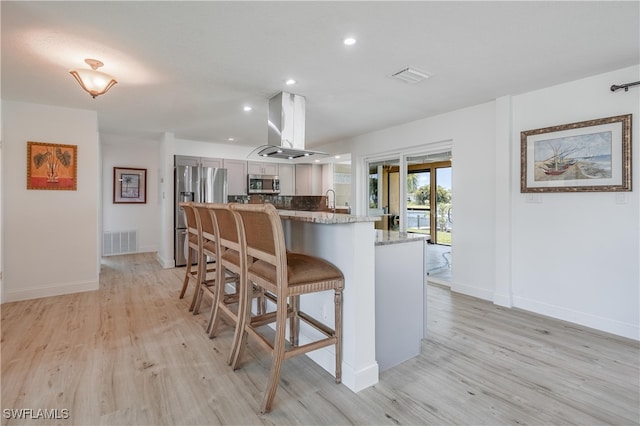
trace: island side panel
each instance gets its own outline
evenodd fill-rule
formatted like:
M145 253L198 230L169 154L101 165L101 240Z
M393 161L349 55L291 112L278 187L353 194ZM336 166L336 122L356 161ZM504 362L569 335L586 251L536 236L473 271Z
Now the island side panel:
M376 267L376 357L380 370L383 371L418 355L421 349L421 341L424 335L424 326L426 281L424 272L425 246L424 240L420 239L385 245L375 245Z
M362 222L339 224L321 224L292 220L282 220L288 250L316 255L333 263L342 270L345 278L345 288L343 296L343 349L342 382L350 389L357 392L377 383L379 370L375 355L375 231L372 222ZM329 324L333 324L333 292L326 292L301 299L301 307L312 315L317 315ZM335 370L334 357L334 346L308 353L311 358L329 372L333 374ZM301 330L301 343L305 341L304 334L314 337L314 329L306 328Z

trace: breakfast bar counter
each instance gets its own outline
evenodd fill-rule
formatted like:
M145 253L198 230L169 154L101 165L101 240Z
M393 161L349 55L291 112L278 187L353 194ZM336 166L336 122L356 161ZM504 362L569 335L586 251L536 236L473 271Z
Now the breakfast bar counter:
M294 252L302 252L323 258L340 268L345 277L345 288L343 294L343 340L342 383L355 393L377 383L379 368L376 360L375 263L375 246L376 232L373 224L380 217L361 216L329 212L279 210L283 225L287 249ZM301 298L301 307L313 316L317 316L332 326L334 303L333 292L323 292ZM335 347L331 346L308 353L308 356L330 373L334 373ZM317 333L312 327L301 328L300 344L307 343Z
M361 216L323 211L309 211L287 210L278 210L278 211L282 220L291 220L323 224L342 224L362 222L375 222L381 218L374 216Z

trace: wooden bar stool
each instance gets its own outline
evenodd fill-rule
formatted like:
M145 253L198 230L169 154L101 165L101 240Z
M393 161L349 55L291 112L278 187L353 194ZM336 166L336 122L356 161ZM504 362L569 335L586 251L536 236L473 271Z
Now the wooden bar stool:
M186 246L186 257L185 274L182 287L179 298L183 298L191 280L195 283L194 295L190 306L189 311L193 311L196 302L198 290L198 275L201 264L199 250L198 229L193 202L180 202L179 204L185 214L187 227ZM194 266L194 260L198 260L198 264Z
M210 294L212 300L212 309L214 309L213 305L216 299L217 283L222 282L224 276L219 274L219 258L220 248L219 244L217 224L210 211L204 203L192 204L197 224L198 234L199 257L198 262L199 266L197 283L198 281L198 285L195 304L193 310L194 315L199 313L199 309L204 293ZM210 265L207 261L207 257L214 262ZM207 332L212 324L208 323ZM232 282L234 277L229 277ZM213 276L209 275L213 272Z
M241 227L241 249L246 249L246 254L254 261L245 264L247 280L241 281L240 294L241 302L239 316L241 333L236 333L238 340L234 342L235 354L232 367L237 368L248 336L252 336L272 354L272 363L267 388L264 395L261 407L263 413L270 412L278 385L282 362L289 358L331 345L335 345L335 381L341 383L342 341L342 293L344 286L344 277L339 269L327 261L317 257L299 253L289 253L286 249L281 219L276 209L270 204L232 204L231 209L235 214ZM333 290L335 307L334 328L330 327L300 310L300 295ZM275 311L256 315L251 314L252 299L248 283L253 283L273 295L276 306ZM323 334L324 338L300 346L298 340L300 319ZM275 338L271 339L260 332L259 327L275 321ZM286 344L285 333L287 318L290 318L290 346Z
M233 282L237 283L232 291L227 293L227 285L221 286L215 294L208 330L209 337L214 338L217 332L221 314L234 325L237 333L238 317L239 289L246 280L246 273L242 273L246 268L247 258L240 246L239 230L234 216L230 209L229 204L209 203L206 207L214 224L214 228L217 233L218 255L218 269L215 277L222 282L223 278L226 283ZM233 346L228 359L230 365L234 355L235 349ZM236 339L234 334L234 342Z

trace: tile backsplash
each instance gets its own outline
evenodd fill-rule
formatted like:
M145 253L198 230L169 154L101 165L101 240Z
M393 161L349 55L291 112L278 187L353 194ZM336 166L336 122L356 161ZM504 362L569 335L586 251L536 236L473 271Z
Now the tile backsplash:
M286 196L262 194L253 194L246 196L229 196L227 201L231 202L255 204L264 203L272 203L277 209L310 211L328 211L326 196Z

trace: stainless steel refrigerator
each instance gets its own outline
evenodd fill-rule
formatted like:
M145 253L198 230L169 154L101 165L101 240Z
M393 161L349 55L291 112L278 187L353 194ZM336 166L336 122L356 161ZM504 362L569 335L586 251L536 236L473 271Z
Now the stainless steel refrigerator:
M174 258L176 266L186 266L186 246L187 226L184 210L179 206L179 202L227 203L227 169L212 166L218 161L197 157L175 156L174 179L175 194L174 199L175 204L174 225L175 229L174 244Z

